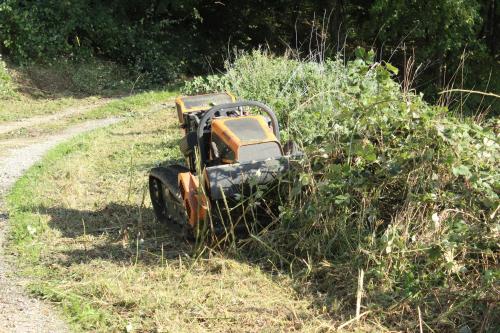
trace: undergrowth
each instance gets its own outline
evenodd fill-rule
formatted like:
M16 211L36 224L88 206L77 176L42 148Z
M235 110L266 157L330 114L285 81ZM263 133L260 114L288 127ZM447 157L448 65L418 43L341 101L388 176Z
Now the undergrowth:
M52 96L57 97L70 95L77 96L99 95L101 96L120 95L133 92L143 86L140 74L128 69L113 62L91 58L81 62L69 61L61 58L49 63L36 64L32 64L19 67L19 78L24 84L20 88L20 90L36 97L43 96Z
M185 85L184 92L188 94L229 90L240 98L266 102L276 111L285 136L298 142L306 154L300 168L293 171L297 181L283 184L289 198L280 205L280 215L275 227L240 243L240 253L287 270L297 279L318 292L319 298L332 314L344 315L348 313L376 318L388 327L396 329L454 331L460 328L493 332L500 328L499 307L499 249L500 225L498 217L500 188L498 118L479 123L467 118L459 120L444 107L432 106L393 79L399 70L390 64L373 62L373 53L358 49L356 60L345 63L340 59L319 63L269 56L260 52L240 56L227 67L227 74L196 78Z

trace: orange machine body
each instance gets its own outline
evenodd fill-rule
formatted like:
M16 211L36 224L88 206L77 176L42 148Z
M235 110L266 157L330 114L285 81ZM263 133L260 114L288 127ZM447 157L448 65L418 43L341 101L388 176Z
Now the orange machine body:
M175 101L180 128L185 134L179 141L179 149L187 162L160 165L150 170L149 185L151 201L157 220L166 223L175 222L189 227L193 231L198 232L198 222L210 222L211 231L217 233L226 233L229 221L232 227L248 228L246 216L251 216L256 225L260 227L272 222L274 214L268 213L277 209L278 200L258 198L262 205L248 205L241 200L247 197L252 197L257 186L277 183L279 174L289 171L290 158L300 158L301 154L291 142L281 146L278 118L269 106L257 101L245 100L236 101L235 97L228 93L215 93L206 95L180 96Z
M227 163L234 163L239 161L240 149L243 146L258 144L269 142L274 142L281 148L278 140L269 126L265 118L259 115L246 115L248 116L234 117L227 117L214 119L211 126L212 140L220 139L226 147L230 150L231 154L227 154L222 158L222 162Z
M194 227L199 220L205 219L208 208L208 204L203 192L200 191L198 178L190 172L185 172L183 173L179 173L178 179L180 191L181 196L187 211L188 219L189 224Z

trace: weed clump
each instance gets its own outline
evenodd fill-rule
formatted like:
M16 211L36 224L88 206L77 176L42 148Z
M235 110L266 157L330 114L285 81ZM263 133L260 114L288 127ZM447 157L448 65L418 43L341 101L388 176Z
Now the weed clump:
M277 112L286 139L291 138L301 145L306 154L300 168L294 171L295 182L283 184L289 198L280 204L280 215L275 227L243 243L241 251L255 257L273 258L273 265L289 270L297 279L310 281L334 316L353 314L357 291L362 287L362 307L388 327L417 329L423 325L438 330L452 330L465 325L474 330L484 329L494 331L500 324L494 314L498 312L499 245L500 227L498 216L500 191L498 119L480 123L456 117L446 108L427 104L419 94L402 89L393 79L398 70L390 64L373 62L373 54L361 50L356 60L345 63L340 59L318 63L271 56L258 52L238 57L224 75L196 78L184 87L186 93L230 90L240 98L264 101ZM358 273L364 271L363 285L358 287Z

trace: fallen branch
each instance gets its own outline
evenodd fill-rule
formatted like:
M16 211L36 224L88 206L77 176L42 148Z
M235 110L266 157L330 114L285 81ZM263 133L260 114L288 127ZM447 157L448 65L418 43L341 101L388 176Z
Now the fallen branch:
M354 321L358 321L359 319L365 315L370 313L372 311L367 311L360 314L360 315L353 318L349 320L337 327L337 331L340 330L350 324L354 322Z
M479 91L472 90L458 89L451 89L447 90L444 90L444 91L437 93L441 95L442 94L450 92L463 92L477 94L499 98L500 98L500 95L494 94L495 93L490 93Z

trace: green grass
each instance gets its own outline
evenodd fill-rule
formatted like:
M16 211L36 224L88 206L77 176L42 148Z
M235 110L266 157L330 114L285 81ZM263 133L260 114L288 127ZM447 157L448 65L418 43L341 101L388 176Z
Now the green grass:
M23 139L28 139L59 132L72 125L88 120L97 119L101 119L114 116L127 117L134 115L136 109L146 106L151 106L153 111L159 111L165 107L163 100L160 102L151 97L151 93L142 93L126 97L125 101L119 98L106 104L84 112L31 127L25 127L5 133L0 134L0 140ZM13 119L29 117L35 115L43 115L55 113L62 111L67 107L75 106L90 105L99 101L99 97L95 96L81 100L67 99L44 100L40 101L27 98L21 101L19 100L0 101L0 106L4 101L10 111L6 110L4 115L7 119L10 115ZM171 103L168 97L174 97L165 92L165 99Z
M142 94L114 102L86 115L88 118L115 115L126 117L123 122L76 138L52 150L41 163L31 168L15 186L8 198L11 228L10 248L18 254L19 273L32 278L28 288L34 294L57 303L76 331L123 331L128 326L137 331L179 332L314 331L320 327L333 327L329 316L309 293L298 293L293 279L276 271L266 270L233 254L216 252L206 248L201 256L193 256L192 244L186 243L179 234L166 227L155 224L147 193L147 171L158 162L181 157L176 143L180 134L173 108L159 109L158 104L170 99L174 94L168 91Z
M24 96L21 97L5 99L0 99L0 123L2 122L15 121L20 119L57 113L69 107L85 105L96 101L97 97L78 98L70 97L53 99L51 98L45 98L35 99Z

